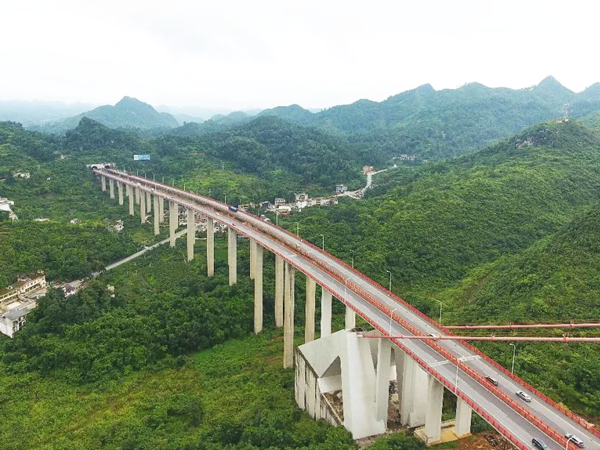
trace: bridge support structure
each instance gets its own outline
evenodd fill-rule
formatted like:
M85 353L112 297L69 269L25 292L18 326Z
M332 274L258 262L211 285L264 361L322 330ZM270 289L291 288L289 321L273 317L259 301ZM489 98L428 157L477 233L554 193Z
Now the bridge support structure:
M306 291L305 314L305 343L313 341L315 337L315 308L316 286L316 281L309 277L306 277Z
M134 196L132 192L132 188L133 189L130 185L126 185L126 189L128 193L129 213L130 216L134 216Z
M320 336L322 338L331 335L332 329L332 294L322 287L321 304Z
M254 240L250 239L250 263L249 276L252 281L255 277L255 273L256 253L257 244Z
M214 277L214 220L208 216L207 221L206 233L207 259L207 277Z
M457 398L457 402L455 422L455 430L454 432L457 438L461 438L469 436L471 434L471 430L472 410L470 406L460 398Z
M140 201L140 189L137 187L135 187L135 201L136 205L139 205Z
M433 445L441 441L442 412L444 387L439 381L432 376L428 375L428 400L425 421L425 442L427 446Z
M256 245L254 269L255 273L254 282L254 331L256 335L261 332L263 328L263 247L257 244Z
M237 233L232 227L228 227L228 257L229 279L229 285L231 286L237 283Z
M169 201L169 219L170 241L170 246L175 248L176 235L176 231L178 227L178 204L172 201Z
M154 235L159 235L160 233L160 228L158 211L158 207L159 197L155 195L153 198L154 206L153 222L154 230Z
M146 203L146 198L142 193L140 196L140 216L141 224L144 224L146 221L146 208L145 201Z
M192 261L194 257L194 249L196 233L195 214L192 209L188 209L187 212L187 260ZM159 217L157 215L156 209L155 207L155 217ZM158 218L154 221L158 226Z
M346 330L350 330L356 327L356 315L355 311L351 308L347 306L346 305L345 312L345 328Z
M101 176L101 181L102 191L105 192L106 190L106 178L105 176Z
M164 221L164 198L160 197L159 198L158 204L159 218L159 223L163 223Z
M275 259L275 303L274 307L275 319L275 323L276 327L282 327L284 322L284 261L282 257L276 254Z
M283 366L285 368L290 368L293 366L294 350L294 311L295 277L295 269L288 263L284 261L284 343Z
M114 187L114 181L111 177L109 180L109 193L110 199L114 199L115 198Z
M123 194L123 185L121 182L117 182L117 186L118 196L119 205L123 205L124 201Z
M146 191L146 212L149 213L151 212L152 206L152 194L148 191Z

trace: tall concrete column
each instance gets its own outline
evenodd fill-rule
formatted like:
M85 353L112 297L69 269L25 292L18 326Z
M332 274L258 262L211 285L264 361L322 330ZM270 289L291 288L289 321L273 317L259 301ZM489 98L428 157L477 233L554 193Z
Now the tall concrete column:
M255 266L256 250L256 246L257 246L256 242L251 239L250 240L250 272L249 276L252 281L255 277Z
M406 354L402 352L402 378L398 389L400 400L400 409L401 423L410 427L415 427L424 425L428 398L428 374L411 358Z
M207 236L207 276L210 277L214 276L214 223L213 219L209 217L207 220L207 228L206 232Z
M425 422L425 429L426 445L431 445L441 440L441 432L442 412L444 387L439 381L432 376L429 376L428 391L428 401Z
M158 206L158 198L156 195L153 197L154 207L153 221L154 229L154 235L159 235L160 232L159 219L157 211L158 211L157 204Z
M143 225L146 221L146 212L145 197L142 192L142 194L140 196L140 212L141 222Z
M194 211L192 209L188 209L187 212L187 260L189 261L193 260L194 256L194 248L196 232L195 217ZM156 215L156 208L155 209L155 217Z
M347 306L346 305L345 314L345 328L346 330L350 330L356 327L356 314L354 310Z
M332 327L332 294L322 287L321 306L320 338L325 337L331 335Z
M377 367L376 378L376 409L377 419L387 423L389 399L389 381L391 361L391 342L387 339L379 339L378 342Z
M134 196L132 192L132 188L133 189L130 185L126 185L129 193L128 197L129 207L129 215L134 216Z
M147 213L151 212L152 200L152 196L150 192L148 191L146 191L146 211Z
M275 323L276 327L282 327L284 322L284 261L282 257L276 254L275 259L275 303L274 307L275 315Z
M138 206L140 202L140 190L137 186L135 189L135 202Z
M315 332L315 306L316 286L316 282L311 278L307 276L306 279L306 291L305 314L305 343L310 342L314 340Z
M118 196L119 205L123 205L124 201L123 200L123 186L121 182L117 182L117 186Z
M105 176L101 176L101 180L102 190L104 193L106 190L106 178Z
M228 256L229 278L229 285L231 286L237 283L237 233L232 227L228 227Z
M256 335L261 332L263 328L263 247L257 244L255 254L255 272L254 285L255 289L254 302L254 331Z
M285 261L284 266L284 296L285 300L284 311L284 345L283 368L289 368L293 367L294 339L294 297L295 275L295 269Z
M114 181L111 177L109 180L109 194L111 199L113 199L115 198L114 187Z
M170 246L173 247L175 246L176 237L175 234L178 227L178 204L172 201L169 201L169 219L170 241Z
M164 221L164 198L160 197L159 198L159 203L158 201L159 209L158 207L159 213L159 223L163 223Z
M460 398L457 398L457 402L455 424L455 435L459 438L465 437L470 435L471 424L472 414L472 410L470 406Z

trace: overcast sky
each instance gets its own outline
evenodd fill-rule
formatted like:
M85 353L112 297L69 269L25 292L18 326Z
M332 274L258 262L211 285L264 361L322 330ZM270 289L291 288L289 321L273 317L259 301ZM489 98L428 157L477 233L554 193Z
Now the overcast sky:
M155 105L221 107L232 109L262 108L296 103L309 108L327 107L366 98L378 101L428 82L437 89L454 88L474 80L489 86L526 87L537 83L547 75L553 75L566 86L578 92L600 79L600 10L593 1L456 1L335 1L321 0L169 1L0 0L0 100L54 100L113 104L126 94Z

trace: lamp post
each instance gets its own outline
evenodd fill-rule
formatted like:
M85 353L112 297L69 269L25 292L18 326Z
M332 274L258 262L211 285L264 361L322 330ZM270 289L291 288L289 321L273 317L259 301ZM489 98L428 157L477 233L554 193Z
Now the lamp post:
M146 171L143 171L144 175L144 178L147 178L146 173Z
M393 315L393 313L397 311L398 309L399 308L395 308L391 311L390 315L390 319L388 329L388 334L391 335L391 327Z
M276 211L275 216L276 214L276 226L278 226L278 222L279 212Z
M354 268L354 258L355 250L351 250L352 254L351 263L352 268Z
M164 185L164 175L162 178L162 182Z
M442 301L438 300L436 301L438 301L440 305L439 314L439 324L442 324L442 313L443 305Z
M153 180L154 182L156 178L154 172L153 175Z
M322 241L322 250L324 250L325 238L326 237L322 234L321 233Z
M516 351L516 344L512 343L509 343L509 345L513 347L513 352L511 369L511 373L514 374L515 361Z
M296 222L296 233L298 237L299 235L299 224L300 223Z
M226 205L227 203L227 196L225 192L224 197L225 201L224 201Z
M388 270L385 271L389 274L389 290L391 293L392 287L392 273Z

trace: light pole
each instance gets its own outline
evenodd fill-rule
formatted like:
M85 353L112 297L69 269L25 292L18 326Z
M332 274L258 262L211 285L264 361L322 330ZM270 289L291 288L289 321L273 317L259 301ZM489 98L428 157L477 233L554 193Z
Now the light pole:
M322 250L324 250L325 238L326 237L322 234L321 233L322 241Z
M296 233L298 237L299 235L299 224L300 223L296 222Z
M155 181L155 175L153 172L153 181Z
M395 308L391 311L390 316L390 318L388 330L388 335L391 335L391 327L393 315L393 313L397 311L398 309L399 308Z
M516 344L512 343L509 343L509 345L513 347L513 353L511 369L511 373L514 374L515 359L516 353Z
M351 263L352 268L354 268L354 258L355 250L351 250L352 254Z
M278 226L278 222L279 212L276 211L276 226Z
M389 290L391 293L392 287L392 273L388 270L385 271L389 274Z
M146 171L142 171L144 172L144 178L148 178L146 176Z
M442 311L443 305L442 301L438 300L436 301L438 301L440 305L439 314L439 324L442 324Z
M140 175L139 174L139 169L136 169L136 176Z
M227 203L227 197L226 193L224 195L225 201L224 201L226 205Z
M183 184L183 189L185 192L185 181Z
M164 185L164 175L162 178L162 182Z

